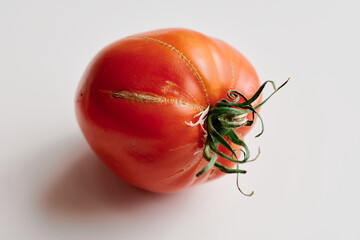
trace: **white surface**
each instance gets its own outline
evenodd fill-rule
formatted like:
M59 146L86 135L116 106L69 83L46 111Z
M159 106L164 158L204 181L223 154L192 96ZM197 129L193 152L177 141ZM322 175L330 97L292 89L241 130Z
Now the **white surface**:
M359 1L220 1L201 2L197 1L97 1L2 1L0 3L0 64L1 68L0 109L1 113L0 138L0 239L360 239L359 221L360 183L359 135L360 109L359 89L360 23ZM253 141L254 131L248 139L253 150L260 145L263 151L259 160L247 166L248 174L240 178L244 191L256 190L252 198L243 197L235 188L235 176L230 176L174 195L156 195L135 189L119 180L103 166L89 149L78 127L74 114L74 96L76 87L84 69L94 55L105 45L127 35L165 27L187 27L224 40L245 54L255 67L262 81L272 79L281 84L289 75L293 80L262 109L266 129L262 139Z

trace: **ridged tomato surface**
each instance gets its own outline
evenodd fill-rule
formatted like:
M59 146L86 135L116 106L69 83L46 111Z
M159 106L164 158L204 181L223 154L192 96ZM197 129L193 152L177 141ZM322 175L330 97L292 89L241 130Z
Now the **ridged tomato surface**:
M228 91L234 89L251 98L260 85L256 72L246 58L236 50L224 42L187 29L163 29L129 36L107 46L95 57L88 67L79 85L76 97L76 111L78 121L87 141L98 156L111 170L124 180L136 186L150 191L166 193L178 191L199 183L221 176L223 173L214 167L198 178L194 175L208 163L201 157L204 144L204 133L200 126L189 126L186 122L196 121L195 115L226 97ZM249 131L251 127L241 127L237 132L241 138ZM221 158L217 160L228 167L232 167L233 163Z

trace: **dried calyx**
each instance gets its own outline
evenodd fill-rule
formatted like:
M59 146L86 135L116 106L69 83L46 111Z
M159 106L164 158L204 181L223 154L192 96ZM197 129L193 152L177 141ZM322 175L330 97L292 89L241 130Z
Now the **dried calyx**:
M240 192L247 196L250 196L254 193L247 194L243 193L240 188L238 182L238 173L246 173L246 171L239 168L239 164L243 164L255 160L257 156L253 159L250 159L250 152L248 146L239 138L234 130L246 126L250 126L253 124L253 120L248 120L248 114L253 114L251 119L255 119L256 114L261 122L262 130L256 137L258 137L264 132L264 126L262 118L256 110L260 107L274 94L290 80L288 79L277 89L273 81L267 81L263 83L252 97L248 99L240 92L233 90L229 91L227 95L230 100L223 99L211 107L209 107L197 115L199 117L199 121L195 123L186 123L192 126L198 124L202 126L205 132L206 141L203 152L203 156L209 163L199 172L195 175L198 177L215 166L221 171L225 173L237 173L237 186ZM269 82L274 88L274 92L258 105L251 106L260 95L263 90ZM232 162L236 163L236 169L228 168L216 161L219 155L220 156ZM228 155L219 150L219 145L223 145L226 149L230 151L231 156ZM241 148L233 149L224 137L225 137ZM243 158L239 159L236 151L241 151L243 154Z

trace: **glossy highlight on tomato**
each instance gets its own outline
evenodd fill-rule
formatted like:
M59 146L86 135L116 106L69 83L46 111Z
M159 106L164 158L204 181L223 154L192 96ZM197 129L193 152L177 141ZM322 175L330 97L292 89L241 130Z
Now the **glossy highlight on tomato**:
M190 124L198 121L201 113L204 113L223 99L229 99L227 93L232 89L242 94L242 102L252 97L259 90L260 82L254 68L244 56L231 46L222 41L188 29L163 29L129 36L111 44L98 53L87 68L77 90L76 101L76 115L83 134L91 147L102 161L116 174L124 180L140 188L154 192L167 193L179 191L200 183L206 182L224 175L223 171L214 165L197 177L196 174L209 164L209 159L203 158L204 148L208 137L206 123ZM250 131L251 125L243 125L235 130L240 141ZM236 164L218 155L217 163L230 169ZM233 155L228 148L220 144L219 150L229 156ZM252 102L255 107L261 102L261 95ZM253 121L253 114L247 114L245 120ZM236 148L235 144L225 138L232 148Z

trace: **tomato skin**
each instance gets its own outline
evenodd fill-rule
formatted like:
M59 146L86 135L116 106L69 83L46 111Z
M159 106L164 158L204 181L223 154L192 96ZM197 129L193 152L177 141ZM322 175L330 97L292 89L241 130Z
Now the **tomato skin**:
M122 179L136 186L150 191L164 193L175 192L223 175L218 169L212 169L198 178L194 175L208 164L202 157L204 131L199 126L190 127L186 122L195 121L194 116L201 111L226 97L229 90L234 89L251 98L261 84L253 67L242 54L224 42L187 29L162 29L127 37L109 45L98 54L89 65L78 87L76 98L76 113L79 124L90 146L105 164ZM240 137L244 137L251 127L242 127L237 130ZM233 163L221 158L218 161L228 167L233 167ZM220 149L226 153L226 149Z

